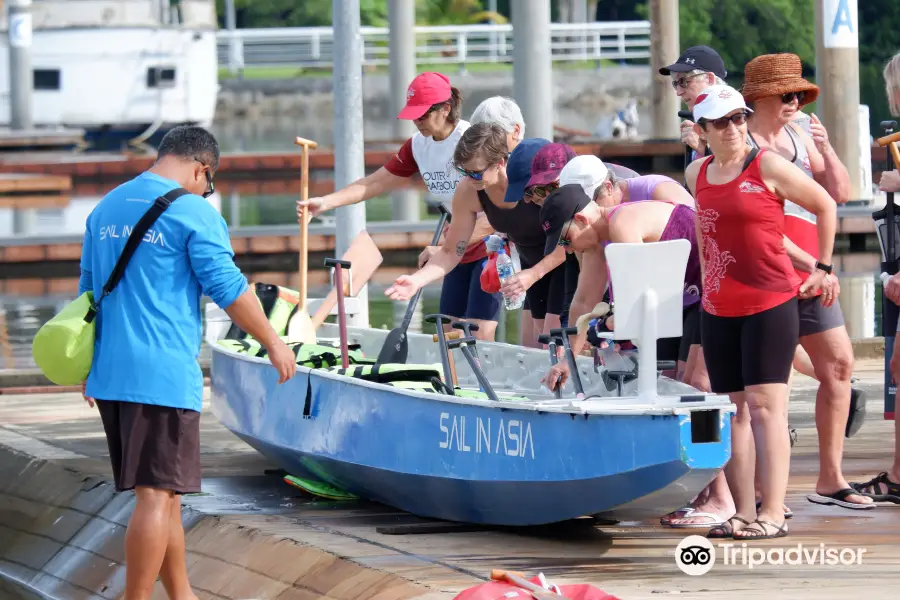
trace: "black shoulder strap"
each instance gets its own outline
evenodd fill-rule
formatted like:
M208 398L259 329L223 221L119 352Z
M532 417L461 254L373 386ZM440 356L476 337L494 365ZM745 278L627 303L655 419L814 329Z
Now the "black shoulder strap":
M99 303L102 298L110 294L124 276L125 269L136 251L145 234L154 223L171 204L180 197L189 193L186 189L178 187L157 198L153 204L134 227L118 260L103 289L101 298L96 300L95 305Z
M748 155L743 166L742 171L746 170L755 159L761 150L757 147L754 147Z

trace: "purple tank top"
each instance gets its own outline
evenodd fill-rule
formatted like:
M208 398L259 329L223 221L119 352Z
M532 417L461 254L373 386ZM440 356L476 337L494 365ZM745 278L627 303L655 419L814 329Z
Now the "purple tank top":
M683 292L683 307L687 308L700 301L702 289L702 280L698 246L695 225L695 212L691 207L677 203L669 203L675 206L660 237L659 242L680 239L686 239L692 244L686 268ZM611 284L611 277L607 265L607 276L610 283L610 301L613 301L613 290ZM617 209L624 205L619 205L611 210L610 217L614 214Z
M658 184L668 182L677 183L676 181L666 176L658 175L646 175L625 180L629 194L629 202L651 200L653 192Z

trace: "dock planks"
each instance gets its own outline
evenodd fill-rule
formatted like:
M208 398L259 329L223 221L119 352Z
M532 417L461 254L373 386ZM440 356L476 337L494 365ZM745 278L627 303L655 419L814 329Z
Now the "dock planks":
M800 436L793 450L787 503L797 515L788 522L792 534L783 540L747 541L747 547L766 551L778 548L866 548L862 565L745 566L723 565L720 559L710 573L695 578L682 574L674 564L675 546L686 536L707 530L673 530L652 521L600 526L576 522L540 528L478 530L431 534L388 535L377 531L384 526L421 523L419 518L368 502L335 503L313 500L263 471L275 467L219 425L207 406L201 419L204 496L184 498L189 574L204 598L328 597L337 600L360 600L373 597L410 598L429 592L429 598L450 598L463 589L485 582L492 568L521 570L532 576L541 571L554 583L587 582L624 600L651 600L672 595L690 599L743 598L754 600L846 600L850 598L895 598L896 563L900 550L900 507L886 503L866 513L810 504L804 496L813 490L818 464L814 416L816 383L797 373L790 401L790 417ZM36 395L4 395L0 401L0 443L70 470L73 481L81 482L85 475L111 476L99 415L75 393ZM845 443L844 472L851 481L861 481L888 467L893 449L893 423L881 420L882 360L858 360L854 372L871 401L868 419L859 434ZM106 534L94 526L92 535L73 538L70 545L84 544L109 560L93 563L89 572L77 569L78 561L57 575L92 589L94 580L118 581L121 575L122 527ZM127 494L111 500L105 517L125 525ZM381 595L370 588L373 573L394 589ZM40 517L34 523L53 523L57 515L31 511ZM99 480L91 477L83 488L100 491ZM313 592L286 591L294 585ZM164 598L160 583L153 598ZM78 491L80 485L68 484L65 489ZM25 514L17 526L29 526ZM31 484L21 482L17 494ZM33 505L50 500L36 497Z

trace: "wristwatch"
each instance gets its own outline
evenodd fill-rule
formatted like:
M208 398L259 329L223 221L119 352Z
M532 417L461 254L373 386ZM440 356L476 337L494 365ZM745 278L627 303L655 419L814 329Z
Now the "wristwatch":
M822 263L817 261L815 264L815 268L823 271L827 274L832 274L833 269L833 265L826 265Z

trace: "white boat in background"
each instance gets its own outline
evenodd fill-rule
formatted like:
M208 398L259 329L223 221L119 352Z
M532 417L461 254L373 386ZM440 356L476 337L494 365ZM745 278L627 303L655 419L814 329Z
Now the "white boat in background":
M145 142L180 124L212 125L218 90L218 63L216 45L216 13L214 0L149 0L34 0L32 7L33 34L31 48L34 75L33 118L35 128L65 127L84 130L88 141L100 142L114 140L114 144ZM0 19L0 125L8 126L10 122L10 102L7 11L2 9Z

